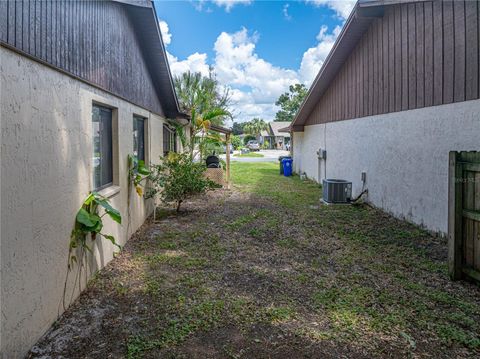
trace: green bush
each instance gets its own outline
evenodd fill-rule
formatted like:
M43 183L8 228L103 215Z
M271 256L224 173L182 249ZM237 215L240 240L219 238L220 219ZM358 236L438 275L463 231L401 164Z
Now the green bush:
M231 139L231 143L234 149L238 149L243 145L242 140L240 137L241 136L234 135Z
M207 168L201 163L195 163L188 154L184 153L180 154L175 153L171 153L166 157L161 159L161 163L156 165L152 165L149 178L151 182L152 187L148 189L146 196L148 198L158 195L163 203L174 203L178 212L183 201L194 195L204 193L207 191L219 187L216 183L204 177L204 173Z

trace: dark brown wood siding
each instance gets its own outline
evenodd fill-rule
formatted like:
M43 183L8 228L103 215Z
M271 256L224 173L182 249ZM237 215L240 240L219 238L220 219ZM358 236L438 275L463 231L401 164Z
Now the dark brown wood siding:
M130 20L125 6L114 2L102 1L59 1L55 0L29 1L1 0L0 5L0 40L5 43L53 66L72 74L156 113L163 114L162 107L143 55L141 45Z
M480 1L432 1L386 6L384 16L374 20L309 116L305 124L310 125L356 118L373 115L476 99L480 98L480 69L479 65L480 17Z

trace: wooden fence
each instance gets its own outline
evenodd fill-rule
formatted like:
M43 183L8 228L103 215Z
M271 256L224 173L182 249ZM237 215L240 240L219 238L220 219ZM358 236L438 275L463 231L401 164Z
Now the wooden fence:
M449 174L449 271L452 279L460 279L466 276L476 280L480 282L480 152L450 152Z

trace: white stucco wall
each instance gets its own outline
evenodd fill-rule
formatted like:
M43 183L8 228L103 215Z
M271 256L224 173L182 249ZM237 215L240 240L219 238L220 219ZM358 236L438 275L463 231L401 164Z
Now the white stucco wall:
M303 149L304 139L304 132L295 132L293 133L292 142L292 148L291 152L293 155L294 160L293 163L293 168L294 172L299 173L304 172L303 167L303 160L302 162L303 157L302 153Z
M305 126L304 133L295 133L294 142L294 165L297 172L305 172L307 176L318 181L319 173L319 161L315 153L319 147L327 150L326 171L326 178L338 178L352 181L354 196L361 191L361 172L365 171L367 175L368 201L398 217L403 218L423 226L434 232L447 233L448 201L448 156L450 151L480 150L480 100L475 100L445 105L317 125ZM323 161L321 167L321 178L325 177Z
M124 244L131 234L142 224L153 208L151 201L146 201L133 193L131 197L131 224L127 227L127 155L133 152L133 113L148 118L147 143L147 158L155 161L162 153L162 131L163 119L145 110L47 67L0 47L0 71L1 89L0 96L2 137L1 148L1 324L1 351L4 358L21 358L62 312L61 300L66 273L69 240L76 214L84 199L92 189L92 101L114 107L114 141L117 149L114 154L114 182L119 191L110 198L112 205L121 211L123 219L121 227L106 217L103 232L114 235L120 244ZM94 245L95 257L90 263L90 273L110 262L115 247L109 242L100 238ZM71 293L72 281L70 281L67 293ZM81 283L84 289L85 277Z

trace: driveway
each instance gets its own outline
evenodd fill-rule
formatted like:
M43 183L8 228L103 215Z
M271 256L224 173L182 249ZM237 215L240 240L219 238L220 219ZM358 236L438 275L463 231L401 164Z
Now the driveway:
M235 154L239 154L239 151L235 151L233 155L231 155L231 161L240 162L278 162L279 156L285 156L289 155L289 151L279 150L261 150L258 152L254 152L263 155L263 157L236 157ZM225 160L226 156L224 154L219 157Z

